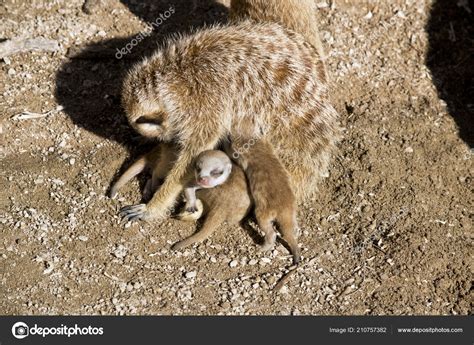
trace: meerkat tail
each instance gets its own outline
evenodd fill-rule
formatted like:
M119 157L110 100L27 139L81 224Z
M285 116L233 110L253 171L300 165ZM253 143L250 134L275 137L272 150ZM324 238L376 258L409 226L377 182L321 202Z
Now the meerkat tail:
M282 217L278 217L276 220L279 225L282 237L289 247L292 255L294 264L297 264L301 260L300 251L296 238L296 232L298 227L296 221L293 216L287 216L283 215Z
M184 210L176 217L180 220L191 222L197 220L202 216L204 207L203 206L202 202L200 199L196 199L196 205L197 211L193 212L188 212Z
M111 188L109 194L110 198L114 198L121 187L122 187L133 178L143 171L147 164L147 160L145 154L136 161L123 173L117 181Z
M174 244L171 248L173 250L179 250L184 248L192 244L203 241L211 235L219 226L219 225L223 223L225 219L220 213L211 211L207 216L201 229L197 232L191 236L181 241Z

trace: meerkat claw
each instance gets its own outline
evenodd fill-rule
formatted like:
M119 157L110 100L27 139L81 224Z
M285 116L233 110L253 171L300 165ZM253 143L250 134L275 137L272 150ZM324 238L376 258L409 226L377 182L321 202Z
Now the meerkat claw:
M132 205L123 207L120 211L119 215L124 219L128 221L141 220L145 219L146 209L146 205L144 204L140 204L136 205Z

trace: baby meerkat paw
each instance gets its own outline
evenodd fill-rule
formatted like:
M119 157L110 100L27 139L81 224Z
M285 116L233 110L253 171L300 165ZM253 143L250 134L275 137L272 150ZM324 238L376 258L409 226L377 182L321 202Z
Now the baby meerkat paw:
M189 207L187 208L178 215L178 219L185 221L194 221L200 218L203 212L203 205L201 201L202 200L197 199L195 207Z
M198 211L196 210L198 210L196 206L191 206L193 207L189 207L185 209L186 212L193 213Z

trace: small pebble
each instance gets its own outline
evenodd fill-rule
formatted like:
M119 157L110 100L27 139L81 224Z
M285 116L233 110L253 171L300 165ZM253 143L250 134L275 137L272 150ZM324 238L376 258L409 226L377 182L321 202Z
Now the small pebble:
M229 264L230 267L233 268L237 266L238 262L237 260L232 260Z
M196 277L197 273L196 271L189 271L191 272L187 272L185 275L186 278L188 279L192 279Z
M261 258L261 262L263 263L267 263L266 264L271 262L271 259L269 258L263 257L265 258Z

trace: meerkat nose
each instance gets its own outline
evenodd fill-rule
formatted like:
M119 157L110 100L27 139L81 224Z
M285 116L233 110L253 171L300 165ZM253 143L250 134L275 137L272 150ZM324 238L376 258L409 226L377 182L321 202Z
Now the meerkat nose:
M198 183L201 185L206 186L209 184L209 178L207 177L199 177L198 179Z

